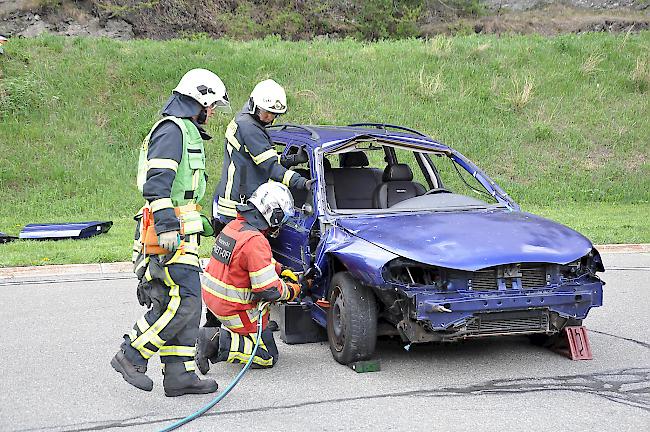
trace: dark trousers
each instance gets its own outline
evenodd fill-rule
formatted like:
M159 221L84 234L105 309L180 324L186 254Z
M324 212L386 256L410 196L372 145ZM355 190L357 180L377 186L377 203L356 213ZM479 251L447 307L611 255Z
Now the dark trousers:
M149 358L158 352L163 364L184 362L187 370L194 370L195 343L198 335L202 303L199 270L185 265L177 264L162 266L155 257L149 263L148 275L152 278L150 282L152 286L150 294L153 306L138 320L129 334L125 335L122 346L128 359L135 364L146 364Z

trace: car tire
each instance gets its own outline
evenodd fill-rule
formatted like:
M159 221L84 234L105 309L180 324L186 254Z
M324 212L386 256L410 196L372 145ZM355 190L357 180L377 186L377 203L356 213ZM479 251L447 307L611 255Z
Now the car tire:
M373 354L375 349L377 336L377 309L375 296L369 287L363 285L353 278L349 272L340 272L335 274L331 281L329 298L330 306L327 313L327 333L331 351L335 360L342 364L349 364L356 361L369 359Z

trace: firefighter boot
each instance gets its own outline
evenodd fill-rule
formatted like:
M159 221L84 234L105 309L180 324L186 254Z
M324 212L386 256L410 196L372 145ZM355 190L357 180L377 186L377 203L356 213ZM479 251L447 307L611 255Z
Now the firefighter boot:
M195 362L201 374L205 375L209 370L209 359L214 357L218 354L219 346L219 328L209 327L204 327L199 329L199 336L197 339L196 345Z
M202 380L196 375L194 371L187 371L184 362L165 364L163 384L165 395L169 397L180 396L186 394L202 394L213 393L218 389L218 385L214 380L210 379Z
M153 382L145 373L147 369L147 365L138 365L134 364L126 358L124 351L120 349L110 362L112 367L123 376L124 379L130 384L144 391L151 391L153 387Z

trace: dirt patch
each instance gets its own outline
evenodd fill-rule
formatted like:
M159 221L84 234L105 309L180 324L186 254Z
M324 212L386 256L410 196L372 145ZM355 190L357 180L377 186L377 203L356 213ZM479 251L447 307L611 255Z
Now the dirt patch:
M277 0L268 0L261 6L250 7L254 2L239 0L147 0L0 0L0 35L31 37L46 33L74 36L82 35L99 36L121 39L141 38L164 39L201 35L247 39L262 37L268 34L278 34L287 39L310 39L314 37L334 37L359 36L359 24L364 22L364 15L359 15L361 6L353 2L337 0L328 3L329 9L317 8L312 0L304 0L288 3ZM542 0L485 0L481 1L482 16L476 17L476 12L458 6L461 2L433 0L426 2L426 9L421 11L413 34L426 37L438 34L501 33L553 35L563 33L640 31L650 29L650 0L569 0L561 2Z
M636 32L650 29L650 14L647 9L639 11L633 8L621 8L614 10L603 5L588 9L562 4L556 4L535 9L507 12L500 11L491 15L475 19L463 19L449 23L437 23L426 28L425 34L431 35L441 33L452 34L460 32L499 34L529 34L533 33L549 36L566 33L603 32Z
M87 36L106 37L125 40L134 38L132 25L120 18L103 18L96 15L90 7L82 2L78 3L64 2L56 7L40 6L35 6L28 9L15 9L3 14L4 9L0 9L0 33L14 36L33 37L46 33L70 36ZM23 2L23 6L40 3L36 1Z

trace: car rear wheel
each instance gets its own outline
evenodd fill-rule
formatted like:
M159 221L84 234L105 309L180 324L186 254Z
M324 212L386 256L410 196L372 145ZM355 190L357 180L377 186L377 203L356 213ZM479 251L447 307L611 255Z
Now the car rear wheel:
M375 297L371 289L361 284L352 277L349 272L339 272L332 278L329 298L330 306L328 310L327 329L329 343L332 354L336 361L342 364L348 364L356 361L369 359L374 352L377 338L377 310Z

